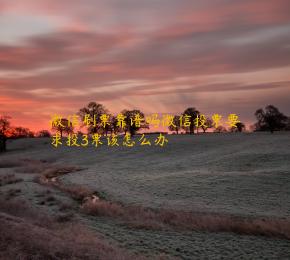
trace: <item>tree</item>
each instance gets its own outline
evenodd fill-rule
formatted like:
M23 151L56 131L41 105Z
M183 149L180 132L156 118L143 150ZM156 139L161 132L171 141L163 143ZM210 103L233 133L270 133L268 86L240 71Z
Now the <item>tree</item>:
M212 119L208 118L206 118L206 121L204 125L201 125L201 129L202 127L204 134L207 130L208 129L213 127L213 123Z
M6 116L1 116L0 119L0 152L2 152L6 151L6 143L8 136L10 129L11 131L10 120L9 122L10 117Z
M232 132L241 132L245 130L245 124L241 122L237 122L239 123L236 123L236 127L233 127L229 130Z
M126 125L124 129L126 135L127 130L129 132L131 136L135 135L137 131L143 128L149 128L149 125L146 123L144 117L145 119L144 113L143 113L139 110L123 110L122 113L125 117L124 122L125 120ZM133 121L139 116L142 119L140 123L140 126L137 125L137 124L138 123Z
M106 116L105 117L103 122L102 124L102 119L100 119L100 123L99 124L100 126L98 128L98 133L103 134L106 136L107 136L109 132L113 133L114 122L114 118L111 114L107 113L106 113L102 115Z
M180 116L176 115L175 115L173 119L173 125L171 125L167 128L171 131L175 131L176 133L177 134L178 134L181 127L180 126Z
M118 121L116 116L112 116L111 121L111 133L117 134L123 131L122 130L120 127L119 125L118 127Z
M34 137L34 133L27 128L21 127L14 127L13 129L12 127L11 134L11 138L25 138Z
M100 118L102 114L107 114L108 112L108 110L101 104L99 104L95 102L90 102L87 106L80 109L78 113L81 118L81 120L84 122L89 116L90 122L84 123L83 122L83 126L87 126L88 128L88 133L94 134L99 132L101 128L101 124L100 126L101 121ZM94 123L94 119L95 117L95 121Z
M194 129L196 128L195 125L196 124L195 121L199 115L201 113L193 107L189 107L191 108L187 108L183 113L183 118L186 118L184 117L189 116L189 118L190 126L188 127L184 127L183 125L183 130L184 128L187 133L188 131L188 129L190 134L194 134Z
M223 126L219 126L213 131L216 133L226 133L227 131L227 129Z
M287 122L285 128L286 131L289 131L290 129L290 117L288 117Z
M41 130L35 135L38 137L42 138L51 137L51 135L49 131L47 130Z
M255 113L255 115L258 121L255 125L256 125L256 130L259 131L269 131L272 133L275 131L283 130L286 127L288 118L282 113L276 107L272 105L268 105L265 109L266 110L260 109L258 109Z
M53 130L57 132L59 132L61 137L63 136L63 133L66 133L67 135L73 133L73 127L71 123L68 119L64 118L61 118L57 125L52 127L52 131Z

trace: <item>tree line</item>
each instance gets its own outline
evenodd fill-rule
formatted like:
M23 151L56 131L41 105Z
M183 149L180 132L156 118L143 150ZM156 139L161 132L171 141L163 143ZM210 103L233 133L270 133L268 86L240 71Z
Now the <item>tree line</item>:
M144 118L144 113L137 109L131 110L124 110L120 113L124 116L125 126L123 129L117 123L117 116L110 114L108 110L101 104L94 102L90 102L88 105L80 109L77 114L83 122L87 116L94 117L94 115L97 121L86 125L86 129L89 134L99 133L104 135L123 133L129 133L133 136L141 129L149 129L149 124L144 121L140 125L130 124L130 118L134 118L137 114ZM267 105L264 110L261 108L255 111L255 116L257 121L251 128L252 131L269 131L271 132L284 130L289 132L290 128L290 117L287 116L280 112L278 108L272 105ZM194 107L189 107L184 112L179 115L174 115L173 120L173 124L168 127L169 131L179 134L182 129L185 133L190 134L198 133L200 129L204 133L209 129L214 128L214 121L210 118L205 118L205 123L199 127L194 122L200 117L201 113ZM52 133L48 130L42 130L36 133L32 132L28 128L20 127L12 127L9 116L0 116L0 152L6 151L6 143L7 139L12 139L32 137L50 137ZM60 135L73 133L74 129L69 119L65 118L61 118L61 126L53 126L51 130L60 133ZM227 129L223 126L216 127L213 132L241 132L245 130L245 124L239 121L234 128ZM190 125L186 127L180 125L180 117L185 116L185 115L189 116ZM105 127L101 127L100 117L105 114L108 116L108 123Z

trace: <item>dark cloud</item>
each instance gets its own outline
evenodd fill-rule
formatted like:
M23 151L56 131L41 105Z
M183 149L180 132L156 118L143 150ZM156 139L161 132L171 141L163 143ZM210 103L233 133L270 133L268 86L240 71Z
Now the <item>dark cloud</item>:
M47 34L32 37L17 46L0 46L0 68L8 70L26 70L55 65L64 62L71 62L93 57L103 53L113 48L124 40L121 35L100 34L88 32L63 31Z

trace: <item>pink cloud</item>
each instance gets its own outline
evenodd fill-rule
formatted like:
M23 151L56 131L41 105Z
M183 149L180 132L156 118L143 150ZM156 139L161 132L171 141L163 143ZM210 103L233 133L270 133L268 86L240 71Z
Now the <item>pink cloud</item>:
M175 1L166 0L146 1L124 0L121 6L119 0L97 1L29 1L22 2L0 1L0 12L42 16L49 17L50 21L60 21L53 32L45 31L32 36L28 36L10 45L0 43L0 84L2 113L10 113L17 122L37 129L37 124L28 122L32 119L39 122L38 127L42 128L47 120L47 112L64 108L64 114L73 112L90 101L103 102L114 111L123 108L136 106L147 111L156 108L163 112L170 111L181 112L185 106L199 106L207 111L215 109L209 105L216 94L216 103L211 106L222 104L224 111L235 104L242 112L243 108L248 121L250 113L245 106L252 110L260 102L258 94L264 91L263 101L271 102L271 98L285 109L290 109L286 102L285 87L277 86L277 79L271 78L271 71L290 67L289 50L290 40L288 27L290 23L289 2L285 0L249 1L189 1L185 0ZM253 78L247 79L246 74L265 70L268 74L257 82ZM285 84L290 80L285 75L278 79ZM212 79L216 76L222 75L222 80ZM249 105L248 97L253 97ZM233 101L226 101L229 96Z

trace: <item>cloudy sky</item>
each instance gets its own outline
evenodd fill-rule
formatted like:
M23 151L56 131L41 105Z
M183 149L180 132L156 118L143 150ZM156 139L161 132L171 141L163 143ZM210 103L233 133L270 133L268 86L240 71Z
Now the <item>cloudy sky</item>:
M139 108L146 113L180 113L191 105L207 115L237 113L242 121L249 123L254 122L254 115L255 110L268 104L274 104L283 112L290 115L290 0L284 0L198 0L24 0L0 0L0 113L12 116L14 124L29 127L34 130L47 127L51 115L56 113L66 115L72 114L91 101L102 103L113 113L117 113L123 109Z

